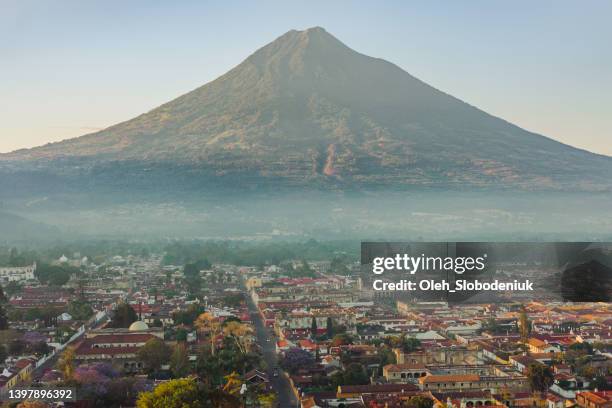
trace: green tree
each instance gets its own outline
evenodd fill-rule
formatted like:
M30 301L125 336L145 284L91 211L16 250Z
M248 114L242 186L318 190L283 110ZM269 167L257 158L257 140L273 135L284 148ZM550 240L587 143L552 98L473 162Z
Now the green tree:
M125 303L118 304L118 306L109 325L110 327L117 328L126 328L130 326L134 322L138 320L138 316L136 312L129 304Z
M242 406L239 399L220 390L208 388L203 385L198 384L194 378L183 378L169 381L158 385L153 391L141 393L136 403L137 408L239 408Z
M176 333L175 337L176 341L180 342L184 342L187 340L187 336L188 332L184 329L181 328L177 330Z
M196 361L196 371L199 377L205 381L208 386L217 386L222 382L223 375L220 362L217 356L212 355L210 351L203 346L199 351Z
M86 301L82 300L74 300L69 303L68 308L68 313L76 320L87 320L93 315L93 311L90 304Z
M194 379L188 378L168 381L157 386L153 391L141 393L136 405L139 408L196 408L205 406L200 400L201 395L197 384Z
M531 387L533 391L544 392L553 384L554 376L550 368L540 363L534 363L529 366L528 371L528 378Z
M401 347L405 353L413 352L414 351L418 349L421 345L420 341L414 337L409 337L403 336L402 339L401 343Z
M366 370L364 366L358 363L352 363L348 365L344 374L344 385L363 385L369 383L369 377Z
M67 265L53 265L42 263L38 263L35 273L36 277L42 282L51 285L60 286L66 284L70 278L71 274L77 274L81 271L78 268Z
M161 339L154 337L146 342L144 346L138 351L138 359L142 362L149 373L153 373L158 372L162 365L167 363L170 357L171 350Z
M593 346L590 344L586 342L577 342L575 343L574 343L569 346L569 350L574 351L583 352L587 354L593 354Z
M333 322L332 318L331 317L327 317L326 324L326 334L328 339L332 339L334 335Z
M25 342L17 338L18 339L13 339L9 344L8 351L11 356L17 356L23 354L26 350L26 346Z
M186 348L184 344L178 343L175 347L170 358L170 368L175 378L180 378L186 376L190 372L189 360Z
M9 322L5 309L4 309L3 305L0 304L0 330L7 330L9 327Z
M338 257L336 257L331 261L330 265L330 269L332 273L339 275L345 275L345 276L349 274L349 270L342 259Z
M379 362L379 375L383 375L382 374L383 367L389 364L396 364L396 357L392 350L388 347L383 345L383 346L379 348L378 352Z
M259 404L262 408L275 408L277 405L277 399L276 394L272 393L268 393L266 394L259 394L257 398L257 400Z
M313 339L316 337L318 328L317 327L317 322L315 316L313 316L311 322L311 338Z
M351 363L347 366L345 371L336 373L331 377L331 382L334 387L341 385L364 385L369 384L370 380L366 370L362 364L356 363Z
M5 346L2 344L0 344L0 365L3 365L5 361L8 357L8 353Z
M192 304L188 306L186 310L182 310L174 313L173 318L176 325L184 324L187 325L193 325L195 320L197 319L199 315L205 312L204 306L196 304Z
M10 296L15 294L21 291L21 286L18 282L14 281L12 281L7 284L5 288L6 294Z
M309 264L305 259L302 259L300 265L296 268L294 272L295 276L304 277L316 277L316 274Z
M434 403L432 399L427 397L418 395L413 397L409 399L406 405L409 408L432 408Z
M190 263L185 265L183 269L183 273L186 278L189 277L193 277L199 275L199 271L200 271L196 263Z
M522 343L526 346L528 341L531 328L531 324L527 316L526 310L523 305L519 314L519 331L521 338Z

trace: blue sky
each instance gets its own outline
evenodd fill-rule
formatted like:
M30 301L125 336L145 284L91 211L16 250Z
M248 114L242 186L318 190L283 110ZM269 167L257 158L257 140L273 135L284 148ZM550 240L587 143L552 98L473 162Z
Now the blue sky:
M81 135L136 116L219 76L259 48L289 30L321 26L359 52L389 60L433 86L522 127L566 143L600 153L612 155L612 29L612 2L608 1L408 1L217 1L56 1L0 0L0 153Z

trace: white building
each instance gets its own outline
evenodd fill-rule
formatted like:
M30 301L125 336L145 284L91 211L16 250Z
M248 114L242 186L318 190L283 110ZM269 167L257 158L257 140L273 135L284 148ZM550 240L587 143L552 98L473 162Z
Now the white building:
M36 268L36 263L29 266L19 267L0 267L0 283L17 282L32 280L36 279L34 275Z

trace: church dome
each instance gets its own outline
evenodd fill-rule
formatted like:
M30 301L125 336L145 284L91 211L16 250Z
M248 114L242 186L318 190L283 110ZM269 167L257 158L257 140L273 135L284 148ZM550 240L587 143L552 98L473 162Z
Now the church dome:
M148 325L144 322L142 321L135 321L130 325L128 330L131 331L144 331L149 329Z

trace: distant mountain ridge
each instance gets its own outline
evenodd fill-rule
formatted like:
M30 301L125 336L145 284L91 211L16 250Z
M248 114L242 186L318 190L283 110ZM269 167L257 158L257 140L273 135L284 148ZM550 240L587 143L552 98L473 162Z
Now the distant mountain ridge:
M197 179L195 185L224 184L224 180L260 180L265 184L345 188L424 186L459 187L504 187L526 189L610 190L612 183L612 158L587 152L529 132L467 104L420 81L392 63L363 55L351 49L320 27L300 31L292 30L257 51L221 77L140 116L92 134L31 149L0 155L0 173L34 180L41 175L58 183L65 177L99 186L151 184L153 189L162 172L164 181Z

